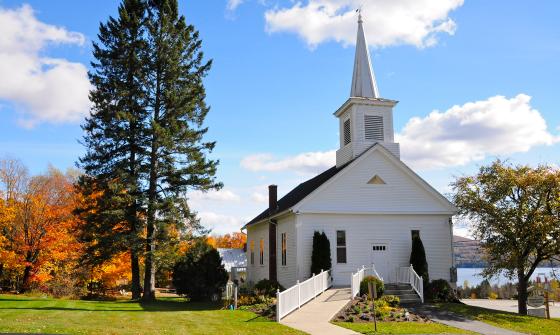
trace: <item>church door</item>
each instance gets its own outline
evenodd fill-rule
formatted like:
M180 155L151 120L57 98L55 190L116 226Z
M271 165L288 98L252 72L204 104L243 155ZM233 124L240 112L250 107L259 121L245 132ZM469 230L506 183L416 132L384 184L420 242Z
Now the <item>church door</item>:
M372 245L371 253L372 251L372 261L375 266L377 273L382 277L385 282L390 282L391 278L390 277L390 266L389 247L389 243L376 243Z

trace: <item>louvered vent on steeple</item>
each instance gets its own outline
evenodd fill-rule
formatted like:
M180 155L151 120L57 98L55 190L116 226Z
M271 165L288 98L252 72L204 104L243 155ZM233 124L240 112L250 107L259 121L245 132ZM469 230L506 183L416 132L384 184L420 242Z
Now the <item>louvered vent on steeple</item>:
M384 141L384 137L383 118L382 116L368 115L364 115L365 135L365 139L373 141Z
M344 122L344 130L343 128L344 134L344 145L346 145L350 143L351 141L351 128L350 119L349 119Z

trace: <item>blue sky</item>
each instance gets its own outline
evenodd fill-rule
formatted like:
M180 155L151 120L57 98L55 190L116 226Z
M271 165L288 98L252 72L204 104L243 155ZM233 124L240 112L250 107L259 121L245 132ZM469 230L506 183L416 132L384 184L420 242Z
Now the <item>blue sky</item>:
M517 163L560 165L558 95L560 72L560 24L557 19L560 5L557 1L540 1L538 5L525 1L446 0L437 2L426 0L360 1L356 0L311 0L303 2L259 0L214 0L210 1L181 1L181 11L200 32L206 57L213 59L213 67L205 82L211 111L207 119L208 138L218 142L213 157L220 159L219 178L225 185L224 191L208 194L192 194L191 199L204 223L219 233L235 230L266 206L266 184L277 183L281 196L297 184L334 164L333 152L338 146L338 122L332 114L349 96L356 25L355 7L363 6L366 32L381 96L400 101L394 111L395 131L400 142L404 161L441 192L449 192L448 185L454 176L474 172L478 166L498 157L508 158ZM95 40L99 22L116 13L117 1L0 1L0 154L20 158L33 173L41 173L51 164L61 169L71 167L84 150L78 142L81 136L80 123L87 110L87 81L83 78L91 60L91 42Z

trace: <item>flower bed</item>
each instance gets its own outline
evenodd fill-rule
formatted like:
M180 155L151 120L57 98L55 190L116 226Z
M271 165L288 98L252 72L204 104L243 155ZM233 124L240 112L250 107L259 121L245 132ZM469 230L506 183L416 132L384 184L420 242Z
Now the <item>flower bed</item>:
M432 321L425 317L408 311L406 308L403 308L394 303L395 297L389 296L383 296L382 298L375 301L375 314L378 321L397 322L410 322L431 323ZM372 305L371 301L367 300L365 297L358 297L352 301L334 317L332 321L337 322L348 322L367 323L374 322Z

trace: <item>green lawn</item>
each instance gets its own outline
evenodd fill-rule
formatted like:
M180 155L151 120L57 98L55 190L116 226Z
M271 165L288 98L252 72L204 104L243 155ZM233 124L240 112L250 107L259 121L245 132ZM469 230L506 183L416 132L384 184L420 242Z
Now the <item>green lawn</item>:
M335 322L336 325L364 334L475 334L475 333L436 323L428 323L424 324L415 322L378 322L377 333L374 332L374 327L373 323L361 323L339 322Z
M560 334L560 319L550 319L550 320L534 317L517 315L517 314L499 311L487 309L461 304L448 303L446 304L435 304L441 308L447 310L496 326L528 334L543 335L556 335Z
M290 328L263 319L250 312L219 310L216 305L197 303L187 303L179 299L169 299L146 305L135 302L125 301L106 302L51 299L8 295L0 295L0 332L19 332L81 334L216 334L304 334Z

